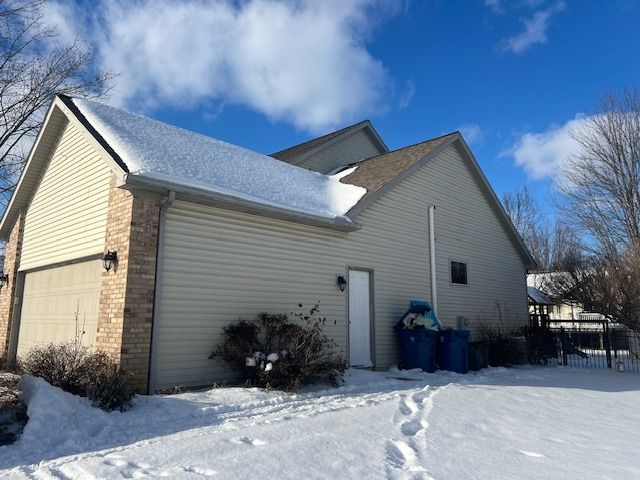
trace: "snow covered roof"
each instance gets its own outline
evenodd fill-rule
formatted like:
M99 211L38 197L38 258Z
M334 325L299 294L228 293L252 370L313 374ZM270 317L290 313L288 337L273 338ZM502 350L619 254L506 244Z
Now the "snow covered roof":
M201 189L286 210L329 219L341 218L348 221L346 214L366 193L366 188L340 182L340 178L348 175L351 171L329 176L297 167L265 155L146 117L90 100L63 97L65 104L80 114L110 148L119 158L115 158L129 175Z

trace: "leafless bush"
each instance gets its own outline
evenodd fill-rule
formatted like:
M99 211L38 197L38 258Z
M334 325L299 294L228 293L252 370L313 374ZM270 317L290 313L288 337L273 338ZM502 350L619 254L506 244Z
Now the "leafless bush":
M517 334L502 327L491 324L487 322L480 322L477 329L477 332L480 339L488 344L489 350L489 365L495 367L501 366L510 367L518 362L518 345Z
M74 342L69 343L51 344L31 348L27 355L19 360L19 368L25 373L42 378L50 384L75 395L87 397L93 405L107 411L118 410L122 411L127 409L131 404L134 392L126 385L131 375L119 367L106 353L94 350Z
M224 342L211 354L210 358L219 358L232 369L242 374L243 378L249 385L291 391L296 391L301 385L321 381L329 381L335 385L346 369L346 362L337 352L337 346L334 341L325 335L323 329L326 319L318 316L318 304L307 313L294 314L295 322L290 322L287 314L260 313L255 321L240 320L224 329Z

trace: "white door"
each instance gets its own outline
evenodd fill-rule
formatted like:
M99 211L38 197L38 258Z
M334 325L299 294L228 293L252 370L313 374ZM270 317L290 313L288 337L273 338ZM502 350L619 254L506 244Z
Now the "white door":
M32 347L39 344L66 342L78 340L85 345L95 345L102 264L101 260L93 260L27 273L25 274L17 351L18 356L24 355Z
M351 366L372 366L371 351L371 323L370 300L370 273L366 271L354 270L350 270L348 279L349 299L349 354Z

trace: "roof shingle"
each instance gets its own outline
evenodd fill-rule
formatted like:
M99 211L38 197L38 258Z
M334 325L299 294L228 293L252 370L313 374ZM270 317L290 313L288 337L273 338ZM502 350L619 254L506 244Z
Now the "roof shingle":
M370 197L383 188L425 156L458 132L454 132L427 141L385 153L356 163L349 166L359 166L353 173L341 178L341 182L366 188L367 192L360 200L358 204L362 204Z

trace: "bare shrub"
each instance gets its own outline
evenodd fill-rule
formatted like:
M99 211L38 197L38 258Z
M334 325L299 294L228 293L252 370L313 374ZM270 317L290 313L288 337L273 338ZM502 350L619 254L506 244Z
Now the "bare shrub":
M131 375L119 367L106 353L94 350L74 342L69 343L51 344L33 347L27 355L19 360L19 368L25 373L42 378L50 384L75 395L87 397L93 405L107 411L117 410L124 411L132 404L133 392L126 384Z
M501 327L485 322L480 322L477 331L481 340L486 342L489 347L489 362L490 366L497 367L499 366L510 367L518 362L518 341L515 334Z
M559 350L559 344L556 336L546 328L537 326L532 327L523 327L522 334L526 339L529 358L529 362L533 365L547 365L552 360L558 358Z
M336 384L346 369L346 361L337 353L337 346L334 340L325 335L323 329L326 319L318 315L319 306L315 305L308 313L294 313L295 322L290 322L287 314L260 313L255 321L241 320L224 328L224 342L211 354L210 358L219 358L232 369L240 373L247 384L259 387L295 391L303 384L326 381Z
M133 390L129 387L128 383L131 377L129 372L120 368L116 363L103 352L96 352L91 356L92 372L89 377L89 383L87 387L87 396L93 405L106 411L111 411L116 410L123 411L127 409L131 406L133 397Z

